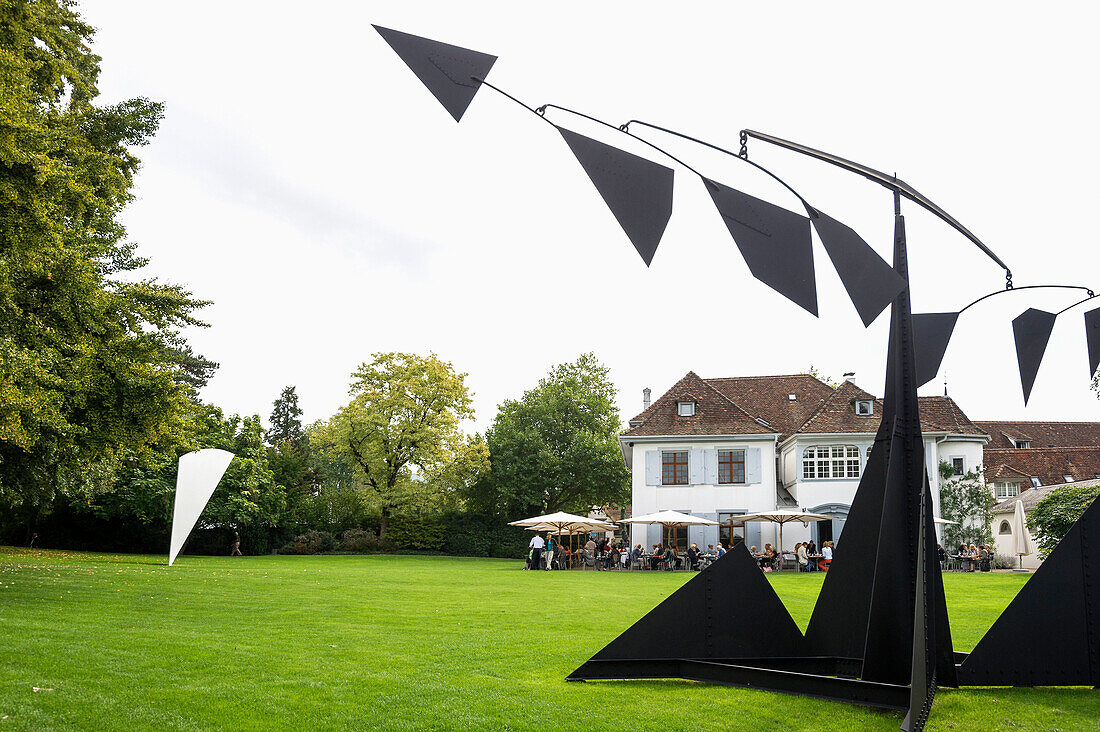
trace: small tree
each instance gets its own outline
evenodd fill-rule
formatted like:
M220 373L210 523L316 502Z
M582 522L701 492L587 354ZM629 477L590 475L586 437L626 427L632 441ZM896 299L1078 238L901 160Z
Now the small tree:
M953 466L947 462L940 462L939 469L941 478L940 507L942 518L957 522L957 525L944 525L944 543L949 550L961 544L990 545L994 542L991 527L992 516L991 509L996 502L985 482L981 470L969 471L962 475L956 475Z
M303 433L300 419L302 412L298 403L298 397L295 386L291 385L283 388L281 394L273 403L273 409L269 419L270 428L266 431L266 437L269 445L276 446L285 441L290 441L296 444L301 440Z
M1041 558L1046 558L1064 537L1076 521L1100 494L1100 486L1069 486L1052 492L1038 503L1028 517L1028 525L1035 536Z

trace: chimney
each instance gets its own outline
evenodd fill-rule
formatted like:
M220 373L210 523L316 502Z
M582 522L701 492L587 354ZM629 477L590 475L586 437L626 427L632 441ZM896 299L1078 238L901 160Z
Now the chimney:
M847 372L843 374L844 380L850 382L854 382L855 372Z
M647 387L643 389L643 410L649 408L651 404L651 388Z

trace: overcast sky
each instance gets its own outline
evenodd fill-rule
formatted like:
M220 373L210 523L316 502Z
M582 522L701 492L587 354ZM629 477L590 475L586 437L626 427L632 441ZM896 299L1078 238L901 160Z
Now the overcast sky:
M813 366L831 377L853 370L861 387L882 394L888 314L865 330L815 237L820 318L815 318L752 278L698 178L677 169L674 213L650 269L644 265L559 135L519 107L484 88L457 125L371 27L373 23L498 55L489 80L531 105L559 103L617 124L637 117L735 149L740 128L763 130L895 173L938 203L986 242L1013 269L1016 285L1063 282L1100 287L1095 219L1100 153L1094 143L1097 6L1092 4L920 3L415 2L88 2L80 7L97 32L94 50L102 56L102 102L142 95L167 103L160 134L139 154L144 162L124 222L156 275L215 303L202 313L210 328L188 333L197 351L222 365L202 396L231 412L267 415L282 386L296 384L307 421L326 418L346 401L350 371L377 351L434 352L467 374L478 414L472 430L488 426L501 400L518 397L554 365L591 350L611 368L624 421L640 411L643 386L658 395L691 369L704 377L798 373ZM1099 300L1060 316L1027 409L1023 404L1010 321L1030 306L1056 311L1079 299L1071 290L1000 295L968 311L959 322L940 375L920 393L950 393L973 419L1100 420L1100 402L1090 390L1082 314ZM905 204L915 312L954 310L1005 283L1001 269L945 223ZM755 141L749 155L786 179L814 205L855 228L883 257L890 258L893 222L891 193L858 177ZM796 198L750 167L653 133L650 138L721 182L798 211ZM556 123L666 163L630 139L559 113Z

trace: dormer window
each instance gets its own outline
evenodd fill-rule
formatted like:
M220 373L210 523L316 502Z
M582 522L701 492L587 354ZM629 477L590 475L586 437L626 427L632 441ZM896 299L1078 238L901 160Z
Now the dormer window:
M1032 476L1030 479L1031 483L1034 488L1038 488L1041 487L1041 482L1038 477Z
M1018 439L1014 441L1016 449L1026 449L1031 447L1031 443L1030 440Z
M873 416L873 400L855 400L855 412L857 416Z
M1064 482L1069 483L1074 482L1073 476L1071 475L1066 474L1064 475L1063 476Z
M677 404L677 414L681 417L688 417L695 416L695 401L679 401Z

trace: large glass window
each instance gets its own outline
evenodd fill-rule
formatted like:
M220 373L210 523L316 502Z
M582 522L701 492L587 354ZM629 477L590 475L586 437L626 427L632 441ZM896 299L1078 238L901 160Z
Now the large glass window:
M994 485L996 497L1000 499L1015 497L1019 495L1019 485L1015 483L995 483Z
M718 512L717 519L719 523L719 540L724 546L728 548L737 543L742 543L745 539L745 524L739 520L740 514L725 512Z
M838 446L813 446L806 448L803 454L803 477L807 479L833 479L858 478L861 470L859 449L854 446L846 445Z
M718 450L718 484L745 484L745 450Z
M687 527L666 527L664 531L664 546L669 547L676 547L679 552L686 552L688 548L688 531Z
M665 485L688 485L688 451L667 451L662 453L662 483Z

